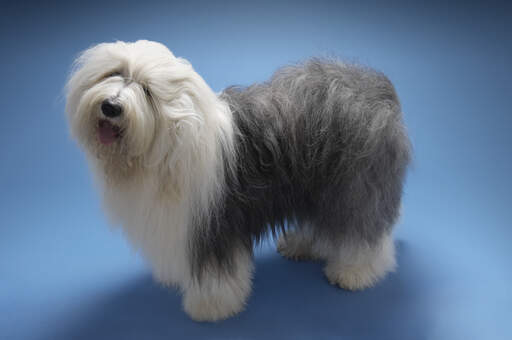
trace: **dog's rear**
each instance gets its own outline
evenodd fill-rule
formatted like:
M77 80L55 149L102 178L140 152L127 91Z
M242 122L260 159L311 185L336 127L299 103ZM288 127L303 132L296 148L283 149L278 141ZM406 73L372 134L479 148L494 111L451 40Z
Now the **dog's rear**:
M248 247L265 233L270 225L273 230L282 228L286 222L296 226L295 230L287 232L280 242L280 251L286 256L296 258L324 258L327 262L326 273L331 281L349 289L360 289L370 286L394 267L393 245L389 235L399 213L403 182L410 155L410 145L403 125L400 105L393 86L384 75L370 69L327 60L315 59L302 64L281 69L268 82L247 87L231 87L224 91L222 98L230 104L237 132L235 146L237 150L236 172L228 174L224 208L219 227L208 229L223 234L208 236L218 241L216 254L226 257L234 238L241 238Z

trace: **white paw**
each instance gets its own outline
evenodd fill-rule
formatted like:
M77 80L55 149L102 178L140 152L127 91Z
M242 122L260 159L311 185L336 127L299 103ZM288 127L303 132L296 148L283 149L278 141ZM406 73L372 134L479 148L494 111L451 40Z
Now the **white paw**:
M336 285L344 289L353 291L362 290L374 286L381 277L382 276L368 268L352 268L348 267L342 268L333 268L328 265L325 269L325 274L331 284Z
M379 245L373 248L368 247L346 246L340 250L337 258L331 258L328 262L324 270L326 276L331 284L340 286L341 288L354 291L358 290L362 290L373 286L388 273L393 271L396 267L394 245L391 238L388 236L383 239Z
M232 286L233 282L228 282L220 283L213 287L191 288L186 291L183 301L184 310L194 321L206 321L213 322L225 319L235 315L244 309L247 298L250 292L250 287Z
M194 281L186 288L183 303L184 309L191 318L197 321L210 321L210 322L222 320L232 316L243 310L246 302L251 291L251 282L253 267L251 255L247 252L243 251L236 254L236 265L231 273L221 273L205 272L200 281Z

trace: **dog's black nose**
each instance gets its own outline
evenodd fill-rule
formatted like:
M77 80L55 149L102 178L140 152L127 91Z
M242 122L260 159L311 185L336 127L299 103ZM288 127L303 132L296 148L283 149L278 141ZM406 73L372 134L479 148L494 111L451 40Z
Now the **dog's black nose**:
M104 115L107 117L113 118L118 116L121 115L122 111L122 107L118 104L110 102L107 98L106 100L104 100L101 106L101 109Z

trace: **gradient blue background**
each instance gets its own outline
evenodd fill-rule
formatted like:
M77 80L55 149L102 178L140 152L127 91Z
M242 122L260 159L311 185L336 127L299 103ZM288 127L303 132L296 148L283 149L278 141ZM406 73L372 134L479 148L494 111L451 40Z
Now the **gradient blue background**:
M175 4L162 2L122 1L116 3L87 1L85 5L51 2L29 4L18 1L0 7L0 96L1 100L0 149L0 339L181 339L512 339L511 168L512 33L511 6L496 2L450 4L430 2L419 4L393 2L261 1L251 4L184 1ZM62 92L69 68L77 53L95 43L119 39L131 41L142 38L161 41L177 55L188 59L216 92L231 84L245 84L266 79L280 65L317 55L333 55L372 66L385 72L397 87L416 154L405 191L403 220L396 230L399 269L374 288L356 294L329 286L318 263L296 263L283 260L268 243L258 249L254 290L245 312L218 325L194 323L182 311L178 293L153 284L148 267L132 252L118 232L111 232L106 224L82 154L69 137L63 111L64 103Z

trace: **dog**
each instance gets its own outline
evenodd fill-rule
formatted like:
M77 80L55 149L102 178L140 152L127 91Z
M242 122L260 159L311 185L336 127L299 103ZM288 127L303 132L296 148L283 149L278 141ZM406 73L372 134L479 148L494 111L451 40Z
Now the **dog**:
M103 43L85 50L76 60L66 87L67 94L66 111L72 135L83 149L101 190L106 212L114 225L121 225L126 237L150 264L156 282L178 287L183 294L183 308L193 320L216 321L233 316L243 309L250 294L253 271L253 245L269 234L278 238L277 250L286 258L322 260L326 262L324 272L329 282L349 290L360 290L373 285L396 267L391 231L399 215L403 185L412 153L397 95L391 82L381 73L366 67L320 58L281 68L266 82L245 87L233 86L216 95L186 59L176 57L160 42L142 41Z

